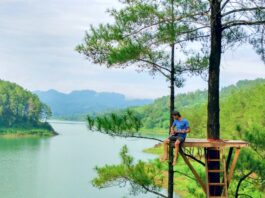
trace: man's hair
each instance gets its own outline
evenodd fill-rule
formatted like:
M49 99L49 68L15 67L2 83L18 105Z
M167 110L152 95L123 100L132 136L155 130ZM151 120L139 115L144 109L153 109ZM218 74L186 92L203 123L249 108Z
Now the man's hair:
M172 115L176 115L180 117L181 117L181 116L180 112L176 111L174 111L173 110Z

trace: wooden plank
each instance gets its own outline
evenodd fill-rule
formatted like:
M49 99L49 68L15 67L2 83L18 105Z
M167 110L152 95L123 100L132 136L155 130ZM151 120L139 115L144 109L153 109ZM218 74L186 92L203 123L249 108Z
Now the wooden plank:
M222 155L223 167L224 171L223 182L225 185L224 185L222 190L221 188L222 194L220 195L223 195L228 198L228 194L227 181L227 173L226 162L225 157L224 150L222 150ZM230 149L231 151L231 148ZM229 152L230 154L230 151Z
M240 140L215 140L203 139L191 138L187 138L184 143L183 146L186 147L221 147L232 147L239 148L248 146L248 143L244 141Z
M215 173L225 172L223 171L225 170L208 170L208 172Z
M208 159L208 162L212 162L221 161L220 159Z
M206 177L206 183L207 187L206 185L207 190L206 188L207 192L206 197L208 198L210 195L210 191L208 183L209 183L208 167L208 160L207 162L208 158L207 148L204 148L205 163Z
M208 183L209 185L220 186L224 186L226 184L224 183Z
M237 148L235 152L234 158L232 164L230 168L228 177L227 182L227 187L229 187L230 182L232 178L232 177L236 164L237 161L240 153L240 148Z
M201 178L193 167L189 160L185 155L183 152L183 151L180 150L180 153L183 159L190 169L195 177L198 181L202 187L205 193L207 193L206 190L206 185L205 183Z
M232 156L233 150L235 148L231 147L229 150L228 156L226 162L226 172L228 172L228 168L229 168Z

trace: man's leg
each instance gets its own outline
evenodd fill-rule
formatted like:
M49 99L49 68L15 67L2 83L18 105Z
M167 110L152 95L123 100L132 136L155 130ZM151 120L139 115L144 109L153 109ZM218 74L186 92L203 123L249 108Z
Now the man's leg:
M168 150L169 142L170 142L169 138L168 138L164 140L163 145L164 149L164 153L162 159L164 161L168 160Z
M176 165L176 163L178 156L179 147L180 143L181 143L179 139L177 139L175 143L175 154L172 165L174 165L172 166Z

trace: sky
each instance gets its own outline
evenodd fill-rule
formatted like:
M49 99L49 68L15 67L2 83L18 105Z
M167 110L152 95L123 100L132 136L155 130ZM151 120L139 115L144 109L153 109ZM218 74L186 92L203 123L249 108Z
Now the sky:
M81 90L88 89L100 92L104 91L121 93L127 96L127 98L156 98L169 94L168 84L162 76L151 76L146 72L136 72L133 67L125 69L107 69L103 66L95 65L90 62L82 55L77 53L75 50L76 45L82 43L85 31L88 30L90 25L97 25L101 23L111 22L111 19L106 11L108 8L119 8L118 0L11 0L0 0L0 79L7 80L18 84L31 91L55 89L62 92L68 93L74 90ZM260 57L256 55L251 46L245 45L236 50L229 51L223 55L221 69L221 87L236 83L238 80L265 77L265 65L261 62ZM183 88L176 90L177 94L207 88L207 82L199 77L186 76L187 79Z

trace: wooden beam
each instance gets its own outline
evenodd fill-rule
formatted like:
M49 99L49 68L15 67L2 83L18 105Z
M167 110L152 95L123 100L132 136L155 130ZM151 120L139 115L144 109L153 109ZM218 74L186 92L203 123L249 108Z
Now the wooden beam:
M206 178L206 182L207 188L206 186L207 190L206 188L207 191L206 196L208 198L210 195L210 191L209 187L208 183L209 185L208 174L208 159L207 148L204 148L204 154L205 160L205 164Z
M236 149L233 161L229 171L229 173L227 181L227 187L229 187L230 182L232 178L232 174L233 175L236 164L237 161L240 153L240 148L236 148Z
M226 172L228 172L228 169L230 165L232 155L233 151L233 149L235 148L231 147L230 146L228 156L226 162Z
M207 194L206 188L206 184L205 183L201 178L193 167L189 160L185 155L181 149L180 151L179 151L183 159L190 169L195 177L198 181L206 194Z
M226 174L225 172L226 177L224 177L222 181L223 183L226 182L227 182L227 175L230 164L233 151L233 149L235 148L231 147L230 146L228 155L225 166L226 168L225 167ZM225 190L228 190L228 183L227 185L227 189ZM221 190L222 192L223 190L223 186ZM224 155L223 158L225 157Z
M183 147L205 147L203 148L212 147L232 147L236 148L249 146L248 145L248 143L244 141L240 140L215 140L203 139L191 138L187 138L183 144Z

